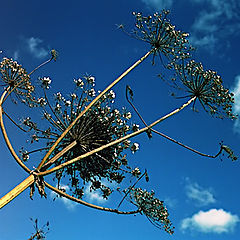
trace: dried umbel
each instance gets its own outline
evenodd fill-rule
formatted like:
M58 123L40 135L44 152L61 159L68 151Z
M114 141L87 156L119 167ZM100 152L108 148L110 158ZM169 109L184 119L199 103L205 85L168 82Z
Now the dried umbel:
M174 229L169 219L169 214L167 208L163 205L165 204L153 195L155 195L153 191L149 192L140 188L132 188L130 194L131 200L138 206L141 211L148 219L152 224L159 228L162 228L167 232L173 235Z
M186 92L189 94L185 97L196 97L196 100L198 100L204 109L204 110L208 112L212 115L221 118L225 116L235 120L236 116L232 112L232 106L234 102L234 94L229 91L229 89L225 88L222 83L223 83L222 79L215 71L209 70L204 70L202 64L196 62L193 60L189 62L184 66L182 65L177 65L175 66L179 74L182 83L186 88Z
M175 26L170 23L170 20L167 19L168 11L163 10L161 13L157 13L148 16L144 16L140 13L132 12L136 20L135 29L131 33L127 33L137 39L145 42L150 44L152 49L154 53L154 57L159 54L160 58L162 53L167 59L168 62L177 61L180 59L190 58L190 53L193 49L189 44L187 38L188 34L179 30L175 30ZM121 29L122 28L124 29L122 25ZM154 58L153 59L154 64Z
M57 166L79 156L87 153L99 147L103 146L136 130L136 124L131 126L128 123L131 117L131 113L124 108L121 111L113 107L115 93L111 90L103 95L97 103L79 119L58 145L52 154L54 156L71 144L75 142L74 146L60 158L53 163ZM140 173L136 174L128 164L125 153L127 149L133 153L139 149L139 144L133 143L129 140L126 140L121 143L107 148L99 152L84 158L79 161L56 172L56 178L60 187L63 178L68 176L72 187L72 192L76 197L81 198L83 194L83 188L86 183L91 183L91 189L95 190L98 189L102 191L103 197L107 198L112 192L108 187L104 185L102 180L112 182L121 183L127 173L133 176L138 177ZM36 101L43 110L43 116L48 122L47 130L39 129L36 123L33 123L30 118L23 119L23 124L34 131L31 142L38 141L43 138L47 140L47 146L51 146L74 120L79 114L92 100L97 92L94 90L95 80L94 76L86 76L82 79L74 80L77 90L70 95L69 99L65 99L60 92L55 94L55 102L52 106L46 95ZM27 159L29 157L26 151L21 150L22 155ZM43 84L43 89L48 89L49 85ZM49 78L41 78L47 79L49 83Z
M13 91L16 95L22 102L26 103L30 106L33 106L33 102L35 101L34 97L32 97L32 94L34 90L34 86L32 85L30 81L30 77L24 68L19 64L11 59L7 58L3 58L3 59L0 64L0 66L1 78L4 83L4 86L9 87L9 92Z

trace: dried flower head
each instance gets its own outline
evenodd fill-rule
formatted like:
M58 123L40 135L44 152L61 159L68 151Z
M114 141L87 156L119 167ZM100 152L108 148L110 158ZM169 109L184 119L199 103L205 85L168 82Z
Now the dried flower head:
M45 89L49 89L52 79L51 81L50 77L41 77L43 78L39 78L39 79L41 83L41 87Z
M127 32L122 28L126 33L135 38L142 41L149 43L154 52L154 57L159 54L160 58L162 54L167 57L168 62L175 61L181 59L189 58L190 52L193 48L189 44L187 38L188 34L179 30L175 30L175 26L170 23L170 20L167 19L167 15L169 14L169 11L164 10L160 13L156 13L148 16L144 16L140 13L132 12L136 20L135 29L130 33ZM154 58L153 59L154 64Z
M167 209L164 205L164 203L154 196L154 192L153 191L149 192L140 188L131 188L130 196L132 201L134 201L141 211L148 219L153 225L159 228L163 228L164 230L170 234L173 234L173 228L171 223L169 219L169 214Z
M32 94L34 90L34 86L32 85L30 81L30 77L24 68L19 64L11 59L7 58L3 58L3 59L0 64L0 68L1 78L4 83L5 86L9 87L9 93L12 89L13 90L17 97L23 102L29 104L29 106L32 106L33 102L35 102L35 100L33 96L32 98Z
M115 91L111 90L103 95L95 105L81 117L59 144L51 155L54 156L63 149L75 141L76 145L74 146L54 163L56 166L95 149L124 136L134 131L128 122L131 117L131 113L124 108L120 110L114 108L112 102L115 97ZM79 198L83 196L83 186L90 181L92 190L101 190L103 198L107 198L111 194L112 190L105 186L106 180L112 182L121 183L127 172L131 175L132 168L128 166L124 152L127 151L134 153L139 149L139 144L135 143L131 144L131 141L127 140L115 146L109 147L99 152L89 156L55 173L60 187L60 182L65 176L69 176L71 186L73 195ZM48 121L48 129L44 130L33 124L30 118L25 119L24 125L34 130L34 140L47 139L47 146L51 146L56 140L76 118L81 111L92 101L96 93L94 88L95 80L94 76L87 76L73 81L77 86L76 91L70 94L71 98L66 100L59 91L55 94L54 103L51 107L49 99L46 94L43 98L39 98L38 102L43 108L43 117ZM134 171L135 178L139 176L140 171Z
M225 88L222 84L222 79L215 71L209 70L204 70L202 64L198 63L192 60L185 65L186 66L180 65L176 65L182 83L186 88L187 94L188 92L188 97L196 97L196 101L198 99L204 110L208 112L212 115L222 118L224 117L224 115L234 120L236 117L232 112L232 106L234 102L234 94L229 91L229 89Z

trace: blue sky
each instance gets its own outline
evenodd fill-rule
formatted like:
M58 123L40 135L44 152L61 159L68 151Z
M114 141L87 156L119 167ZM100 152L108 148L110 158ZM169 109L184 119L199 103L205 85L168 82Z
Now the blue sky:
M235 112L240 114L240 80L239 57L240 4L238 0L173 0L71 1L17 1L9 0L1 4L1 31L0 48L3 52L2 56L12 57L21 63L29 71L47 58L50 50L55 47L59 53L59 59L43 68L34 75L35 80L39 76L50 76L52 80L52 92L71 93L73 79L80 77L86 73L92 74L96 79L96 87L101 90L149 50L147 45L125 35L117 28L117 24L123 24L131 30L134 24L132 15L133 11L151 14L164 8L171 9L170 20L177 28L190 33L190 40L197 49L194 55L196 60L202 62L206 69L214 69L222 76L225 86L235 92ZM237 240L240 230L240 215L238 183L240 179L239 161L233 162L227 158L217 159L209 159L194 154L158 136L149 139L144 135L135 138L140 144L140 150L135 154L130 156L133 165L148 169L151 181L143 186L155 190L157 197L165 201L176 232L171 236L151 225L144 216L121 216L95 210L60 199L53 201L54 195L49 190L47 200L41 198L35 194L33 202L29 197L29 189L0 211L0 240L27 239L34 230L30 218L39 218L40 225L50 220L50 230L46 239L83 239L87 240L116 239L131 239L224 240ZM239 157L240 122L227 119L221 120L212 118L199 107L199 113L194 112L189 108L160 124L158 130L205 153L214 154L218 151L221 139L232 148ZM134 102L147 122L151 122L182 104L185 99L175 99L170 96L171 89L156 76L164 70L159 63L152 67L149 58L134 70L115 89L117 106L127 105L124 95L127 83L134 91ZM2 139L0 139L1 157L0 191L2 196L27 176L17 165L11 157ZM116 199L103 200L96 194L86 193L89 202L106 206L113 206ZM21 146L25 141L9 122L8 131L16 147ZM9 112L21 113L25 110L8 103Z

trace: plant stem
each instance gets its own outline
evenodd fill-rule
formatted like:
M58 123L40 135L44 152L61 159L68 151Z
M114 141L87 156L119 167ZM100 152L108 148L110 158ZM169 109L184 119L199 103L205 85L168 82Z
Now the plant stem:
M153 129L149 129L153 132L179 145L182 147L186 148L186 149L191 151L202 156L210 158L214 158L218 157L221 153L223 149L221 147L217 154L213 155L206 154L199 151L176 140L163 133L156 130L152 128ZM149 126L147 124L137 109L134 105L130 100L129 101L128 95L126 90L126 98L128 102L134 110L138 116L145 126Z
M43 165L54 150L56 147L64 137L69 131L76 123L94 104L108 91L115 85L130 72L141 63L151 54L153 50L150 50L141 58L130 67L123 73L104 90L87 106L76 118L61 135L56 141L48 152L43 159L37 168L39 171Z
M32 184L34 183L34 175L31 174L30 176L26 178L26 179L13 189L0 199L0 210L3 207L15 198L27 188Z
M40 175L44 176L54 172L61 169L78 161L89 156L102 150L111 146L115 145L128 139L138 135L146 131L161 122L179 112L192 103L196 98L197 97L194 97L180 107L176 109L168 114L157 120L148 126L141 129L137 131L127 135L121 138L111 142L105 145L95 149L91 151L81 155L64 163L60 164L60 165L48 170L39 173L38 175Z
M6 93L7 93L8 89L2 94L0 101L0 125L3 136L6 144L9 150L16 161L26 172L30 173L31 171L21 160L17 155L13 148L6 132L6 131L3 121L3 115L2 102Z
M103 207L88 203L84 201L77 198L73 197L66 193L62 191L57 188L54 187L46 182L44 182L46 186L47 187L61 196L73 201L89 207L92 208L99 210L105 211L112 212L119 214L135 214L140 212L139 208L138 210L125 212L126 211L120 211L116 209L109 208Z

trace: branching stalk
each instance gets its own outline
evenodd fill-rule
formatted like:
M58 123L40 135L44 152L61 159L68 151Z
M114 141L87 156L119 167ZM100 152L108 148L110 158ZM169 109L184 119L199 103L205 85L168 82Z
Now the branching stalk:
M179 112L192 103L196 98L197 97L194 97L180 107L176 109L168 114L157 120L148 126L141 129L140 130L127 135L121 138L111 142L105 145L95 149L87 153L81 155L73 159L59 165L51 169L39 173L39 175L40 175L44 176L54 172L63 168L91 155L96 153L104 149L122 142L125 140L129 139L142 133L146 131L161 122Z
M108 91L115 85L130 72L147 58L153 51L154 50L150 50L141 58L130 67L123 73L104 90L87 106L76 118L61 135L56 141L48 152L43 159L37 168L39 171L49 157L56 147L65 136L76 123L97 101Z

